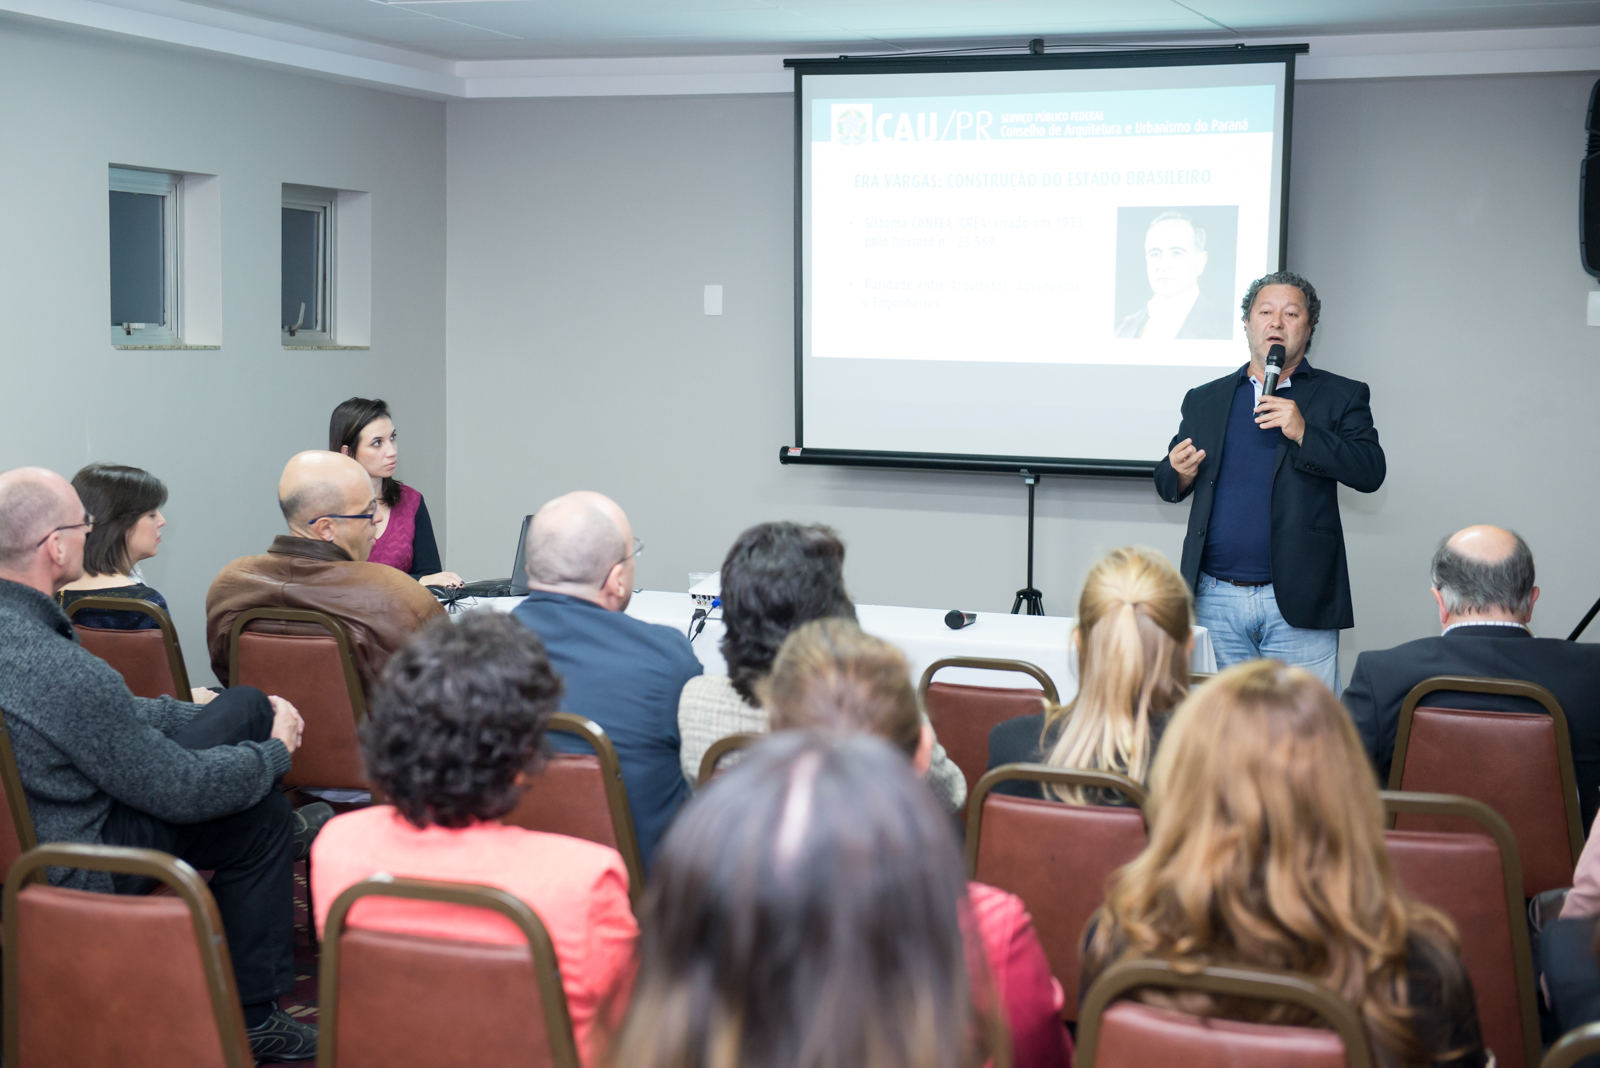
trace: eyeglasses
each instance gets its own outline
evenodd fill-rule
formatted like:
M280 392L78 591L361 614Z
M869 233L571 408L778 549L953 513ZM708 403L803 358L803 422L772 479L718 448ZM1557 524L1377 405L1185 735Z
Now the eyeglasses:
M55 534L62 531L83 528L87 531L92 530L96 522L93 516L85 512L85 519L79 523L60 526L54 528L36 543L35 549L39 548Z
M632 558L636 557L643 552L645 547L643 542L636 537L634 537L631 551L614 564L612 568L625 564Z
M322 518L358 520L372 521L375 517L375 513L365 513L367 514L346 515L330 514L319 516L315 518L307 523L308 527L313 525Z

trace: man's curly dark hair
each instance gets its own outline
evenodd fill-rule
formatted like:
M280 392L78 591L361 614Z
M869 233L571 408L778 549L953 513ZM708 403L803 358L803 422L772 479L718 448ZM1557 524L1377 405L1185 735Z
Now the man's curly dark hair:
M519 798L517 774L533 770L539 758L541 739L563 691L562 678L552 669L539 637L508 614L476 610L457 619L439 618L422 628L389 660L373 693L359 736L369 778L408 821L421 829L433 825L454 828L496 819L513 810Z
M759 706L753 685L766 674L789 632L812 619L835 617L856 618L854 606L844 586L842 571L845 548L837 534L825 525L803 525L792 522L768 522L749 528L738 537L722 565L719 587L726 633L720 644L732 685L748 705Z

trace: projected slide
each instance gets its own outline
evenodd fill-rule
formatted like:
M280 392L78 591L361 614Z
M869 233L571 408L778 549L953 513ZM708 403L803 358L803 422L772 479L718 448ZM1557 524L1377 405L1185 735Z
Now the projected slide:
M1238 296L1268 265L1268 217L1271 204L1274 86L910 99L812 100L813 354L819 357L1212 366L1227 361L1234 349Z
M936 456L1066 458L1076 461L1151 464L1165 452L1185 391L1236 368L1248 359L1239 304L1251 281L1280 267L1290 54L1161 61L1139 55L1118 63L1041 56L1054 67L996 60L993 69L942 69L932 61L880 62L868 70L828 61L799 66L800 334L800 441L804 448Z

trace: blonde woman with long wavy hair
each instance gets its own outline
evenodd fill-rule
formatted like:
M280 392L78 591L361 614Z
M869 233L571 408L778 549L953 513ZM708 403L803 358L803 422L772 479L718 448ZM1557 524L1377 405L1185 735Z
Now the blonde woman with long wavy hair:
M1192 612L1190 593L1182 577L1165 557L1152 550L1128 547L1113 551L1090 571L1080 597L1078 621L1072 638L1079 665L1079 692L1066 706L1050 706L1041 714L1013 719L994 728L990 734L989 767L1016 762L1042 762L1056 766L1119 772L1143 784L1168 715L1188 691ZM1051 789L1058 799L1084 804L1124 804L1121 796L1075 788ZM1001 784L1000 791L1027 796L1043 796L1036 783L1018 781Z
M1174 715L1150 776L1150 841L1146 850L1116 875L1086 937L1081 991L1118 959L1151 958L1190 964L1239 964L1291 970L1321 980L1357 1008L1385 1068L1443 1065L1478 1068L1486 1063L1471 985L1461 962L1454 927L1441 913L1407 898L1390 868L1383 840L1384 814L1368 763L1348 714L1318 678L1303 669L1264 659L1232 667L1191 695ZM1197 1014L1269 1023L1316 1025L1303 1011L1282 1004L1146 992L1143 1000Z

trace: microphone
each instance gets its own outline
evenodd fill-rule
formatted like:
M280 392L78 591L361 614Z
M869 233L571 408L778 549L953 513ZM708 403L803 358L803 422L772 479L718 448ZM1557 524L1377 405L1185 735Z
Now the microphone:
M951 609L944 618L946 625L953 630L958 630L976 623L976 613L964 612L958 609Z
M1273 344L1269 349L1265 363L1262 393L1263 397L1271 396L1275 394L1286 356L1286 348L1281 344Z

